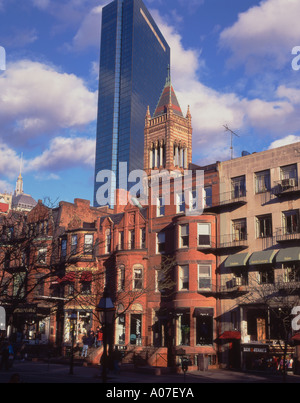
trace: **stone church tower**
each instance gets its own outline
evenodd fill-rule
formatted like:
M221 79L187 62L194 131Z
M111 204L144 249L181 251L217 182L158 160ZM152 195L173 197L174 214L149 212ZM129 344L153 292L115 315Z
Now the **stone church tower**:
M152 170L167 170L171 171L188 169L189 165L192 161L192 136L191 115L188 107L187 116L184 117L180 107L170 79L170 73L168 73L166 83L153 116L150 115L149 106L148 108L145 120L144 139L144 169L148 176Z

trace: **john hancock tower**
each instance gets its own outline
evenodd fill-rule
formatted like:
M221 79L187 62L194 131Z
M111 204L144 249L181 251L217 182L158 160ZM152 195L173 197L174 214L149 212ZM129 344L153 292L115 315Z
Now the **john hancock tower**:
M96 182L97 175L100 171L107 170L114 172L116 179L115 187L119 188L119 174L128 176L128 173L137 169L143 169L145 116L149 105L150 111L154 111L164 86L170 61L170 48L147 9L141 0L115 0L103 8L102 18L98 111L95 175L94 194L94 206L102 205L97 202L97 191L104 182ZM119 162L126 162L128 168L127 172L119 172ZM114 193L114 189L111 189L111 197Z

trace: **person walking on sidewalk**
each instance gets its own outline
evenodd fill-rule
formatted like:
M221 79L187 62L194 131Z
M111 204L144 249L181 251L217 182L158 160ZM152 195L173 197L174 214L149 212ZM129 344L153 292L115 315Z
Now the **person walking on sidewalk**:
M88 353L89 343L89 338L85 335L82 340L83 344L83 346L82 350L81 357L85 357L86 358Z

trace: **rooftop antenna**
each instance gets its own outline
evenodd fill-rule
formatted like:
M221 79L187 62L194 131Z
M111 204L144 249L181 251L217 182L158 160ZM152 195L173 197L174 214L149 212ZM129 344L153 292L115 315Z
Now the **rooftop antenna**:
M231 161L233 158L233 135L238 136L236 137L240 137L240 136L229 128L228 125L223 125L225 129L225 131L226 131L230 132L231 136L231 144L230 148L231 152Z

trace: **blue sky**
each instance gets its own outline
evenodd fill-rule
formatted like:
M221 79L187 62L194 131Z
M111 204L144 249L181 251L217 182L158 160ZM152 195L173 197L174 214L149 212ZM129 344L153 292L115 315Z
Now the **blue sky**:
M300 44L300 0L144 0L171 48L171 65L173 85L184 113L190 104L193 127L193 162L201 165L230 158L230 134L223 129L225 124L238 134L234 139L234 157L240 156L242 151L257 152L300 140L300 72L292 69L292 49ZM93 200L94 163L101 19L102 7L110 1L102 0L0 0L0 45L6 49L6 71L0 71L0 192L14 189L23 152L23 165L24 191L38 200L48 196L52 201L60 200L72 201L77 197Z

